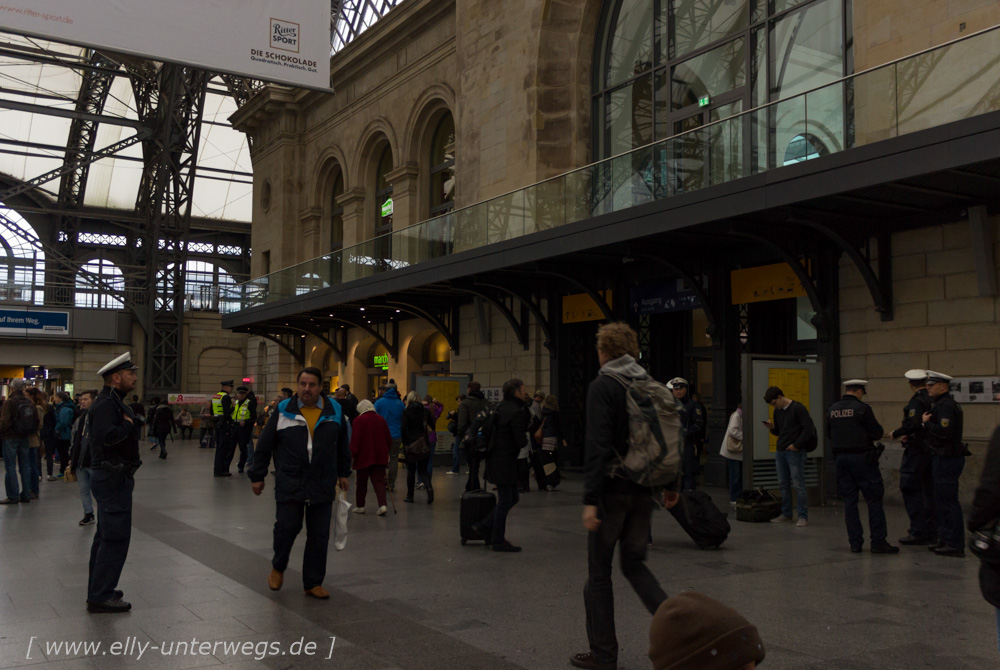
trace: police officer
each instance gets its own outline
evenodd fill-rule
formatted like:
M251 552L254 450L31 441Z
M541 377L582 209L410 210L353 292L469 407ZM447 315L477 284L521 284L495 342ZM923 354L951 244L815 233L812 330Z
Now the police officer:
M91 429L91 491L97 503L97 526L90 555L87 606L90 613L117 613L130 611L132 605L122 599L122 593L117 586L128 552L131 530L132 497L135 471L141 464L138 447L138 421L123 399L134 389L137 378L135 366L128 351L99 369L105 385L94 401L87 416Z
M230 395L233 389L234 380L221 381L222 390L215 394L212 399L212 409L215 433L216 449L214 463L214 477L231 477L229 470L234 451L232 440L232 399Z
M683 490L695 490L697 485L697 478L700 470L699 451L699 446L704 435L706 418L704 413L697 403L690 397L687 380L680 377L674 377L667 385L684 408L684 416L683 423L685 430L685 441L683 459Z
M922 415L924 437L933 451L932 462L933 485L938 525L938 543L928 548L939 556L964 557L964 537L963 514L958 498L959 478L965 464L965 457L970 454L963 442L963 412L950 393L951 376L927 370L927 389L932 402L932 409Z
M927 371L915 369L905 372L905 376L914 394L905 408L901 426L890 434L891 439L900 439L905 447L900 468L900 489L910 521L908 536L899 539L899 543L905 545L931 545L937 543L937 523L935 515L932 469L932 453L925 439L922 420L923 414L931 410L931 400L927 391Z
M238 472L242 474L247 463L252 457L252 433L256 418L256 400L249 393L248 387L242 386L237 389L237 399L230 414L233 426L232 430L231 443L239 446L240 455L238 463Z
M875 442L885 434L870 406L860 400L866 393L867 380L853 379L844 382L845 393L842 399L832 405L828 412L827 433L831 440L836 466L838 495L844 500L844 512L851 552L861 553L863 545L863 529L858 508L859 492L863 494L868 508L871 552L875 554L896 554L900 548L888 544L886 521L883 506L884 486L878 463L879 454Z

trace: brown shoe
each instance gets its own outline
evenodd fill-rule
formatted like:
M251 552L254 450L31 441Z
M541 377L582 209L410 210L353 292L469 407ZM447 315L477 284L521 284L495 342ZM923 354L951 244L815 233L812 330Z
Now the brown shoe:
M272 568L272 570L268 578L268 585L270 589L275 591L279 590L282 586L283 582L283 573L276 570Z
M583 668L586 670L617 670L617 662L601 662L595 659L590 652L576 654L570 657L570 662L574 667Z
M329 592L325 590L322 586L316 586L309 589L305 590L305 594L314 598L321 599L328 599L330 596Z

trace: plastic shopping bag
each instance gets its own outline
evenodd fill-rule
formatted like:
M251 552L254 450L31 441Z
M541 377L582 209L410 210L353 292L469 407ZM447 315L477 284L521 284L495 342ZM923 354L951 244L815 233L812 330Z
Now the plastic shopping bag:
M347 539L347 523L352 505L347 499L345 491L341 489L338 491L335 506L335 514L334 545L336 550L340 551L345 548Z

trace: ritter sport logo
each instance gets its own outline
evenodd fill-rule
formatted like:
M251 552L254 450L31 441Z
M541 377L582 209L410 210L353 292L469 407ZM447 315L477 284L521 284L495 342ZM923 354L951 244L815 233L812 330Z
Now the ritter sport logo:
M299 53L299 40L300 24L273 18L270 21L270 44L271 48L297 53Z

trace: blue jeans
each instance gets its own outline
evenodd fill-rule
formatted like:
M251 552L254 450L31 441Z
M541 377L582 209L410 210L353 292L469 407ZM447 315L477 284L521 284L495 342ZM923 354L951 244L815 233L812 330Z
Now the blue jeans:
M727 457L728 476L730 497L730 502L735 502L742 490L742 478L743 464L742 460L731 459Z
M461 462L462 450L460 446L460 441L456 436L453 445L453 460L451 470L451 472L458 473L461 469Z
M93 470L90 468L81 468L77 468L77 482L85 515L92 515L94 512L91 488L91 478Z
M28 437L12 437L3 439L3 456L5 467L5 482L6 498L14 500L29 501L31 489L30 472ZM20 472L21 486L18 486L18 471Z
M884 488L882 476L876 461L870 460L870 454L860 453L841 453L836 456L837 490L844 503L844 513L850 545L855 548L860 548L863 544L863 529L858 508L859 493L863 494L868 510L871 547L883 546L886 542L887 528L883 505Z
M792 518L792 490L793 486L797 496L797 509L799 518L808 519L807 494L804 479L804 472L807 452L801 451L777 451L775 457L778 480L782 496L781 514L788 518Z
M36 496L39 494L39 482L41 475L41 452L39 447L29 447L29 470L31 482L30 489L32 494Z
M935 500L939 526L938 531L939 541L950 548L964 548L964 526L962 509L958 499L959 479L965 464L965 456L939 456L935 455L932 462Z

